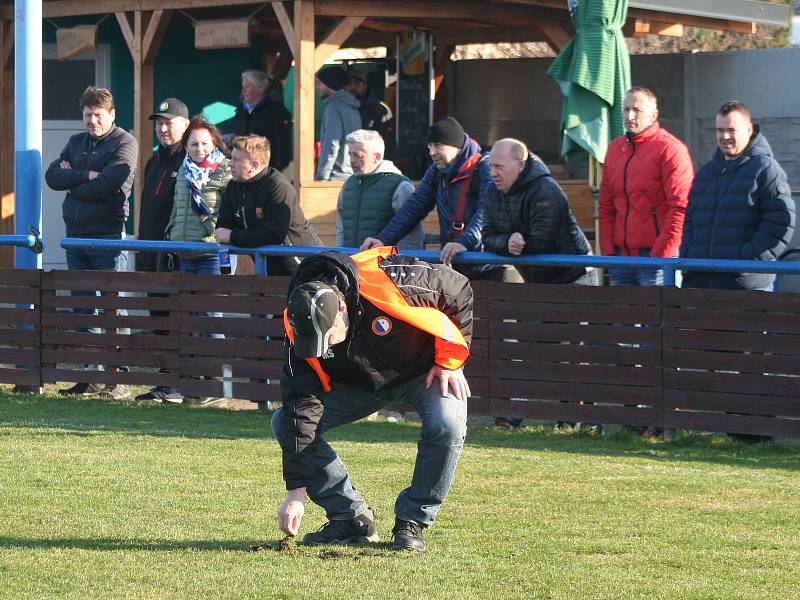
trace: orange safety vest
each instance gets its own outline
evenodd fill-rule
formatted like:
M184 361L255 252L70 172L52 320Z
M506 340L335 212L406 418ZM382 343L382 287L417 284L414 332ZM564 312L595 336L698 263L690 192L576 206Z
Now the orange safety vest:
M468 345L461 332L449 318L435 307L420 307L410 305L393 281L386 274L380 266L381 261L390 255L397 254L397 248L386 246L371 249L351 256L357 267L359 282L359 292L362 297L389 315L434 336L435 364L450 370L459 369L466 361L469 355ZM316 358L305 359L319 377L324 391L330 391L330 377L322 368L320 361ZM284 309L284 325L290 342L294 342L294 334L288 320L288 312Z

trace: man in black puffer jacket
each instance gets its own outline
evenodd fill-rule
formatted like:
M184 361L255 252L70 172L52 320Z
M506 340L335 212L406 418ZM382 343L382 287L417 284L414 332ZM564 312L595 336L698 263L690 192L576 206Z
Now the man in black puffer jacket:
M529 152L524 143L510 137L495 142L489 158L492 182L487 192L483 238L486 250L500 255L517 256L524 254L570 254L587 255L592 253L588 241L579 226L569 206L566 195L539 158ZM523 282L561 284L598 285L597 270L583 267L561 267L527 266L516 268L507 265L503 270L502 280L509 282Z
M691 188L679 256L687 258L774 260L782 254L792 236L795 223L795 209L785 173L773 156L766 138L752 122L748 108L741 102L731 101L722 106L716 115L717 149L712 159L698 170ZM694 272L684 272L683 287L772 291L775 275L763 273Z
M251 135L234 138L230 163L233 179L225 190L218 217L215 238L218 243L244 247L256 247L269 244L281 244L301 246L321 246L321 242L305 217L291 182L278 171L270 166L270 142L262 136ZM282 257L275 256L267 258L267 271L269 275L289 275L295 271L299 262L298 257Z

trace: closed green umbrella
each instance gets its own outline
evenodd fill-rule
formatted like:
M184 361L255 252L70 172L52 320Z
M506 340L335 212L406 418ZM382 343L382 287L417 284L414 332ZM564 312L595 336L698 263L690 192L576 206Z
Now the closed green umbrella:
M547 73L559 84L565 98L562 116L562 155L586 164L586 154L593 156L600 162L604 162L608 144L613 138L623 134L622 107L625 93L630 87L630 64L628 50L622 31L627 16L628 0L569 0L576 34L555 59Z

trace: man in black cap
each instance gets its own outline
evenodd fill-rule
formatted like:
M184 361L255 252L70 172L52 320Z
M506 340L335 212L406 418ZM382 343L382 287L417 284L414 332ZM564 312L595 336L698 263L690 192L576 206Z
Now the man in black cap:
M387 245L393 245L403 238L436 207L440 226L441 259L443 263L450 264L456 255L465 251L481 251L483 247L482 230L485 200L491 177L489 164L478 143L467 135L457 120L447 116L430 127L429 134L428 152L433 164L429 166L414 193L375 238L369 237L362 242L361 250ZM497 269L492 265L458 265L458 270L473 279L489 279Z
M166 227L170 219L177 176L186 153L181 139L189 123L189 115L187 106L177 98L167 98L158 104L156 112L149 117L155 124L155 132L159 143L157 149L147 163L145 167L139 218L139 229L138 240L164 240ZM173 270L169 253L138 252L136 258L136 270L145 272L166 271ZM167 386L157 386L136 398L140 401L181 403L183 399L182 395L176 390ZM152 310L150 316L169 316L169 312ZM153 298L164 295L152 293Z
M320 128L320 154L315 176L315 180L345 180L352 174L346 140L348 134L362 127L359 111L360 103L345 87L349 81L349 76L343 68L335 66L322 69L317 75L317 87L324 105Z
M286 358L281 380L283 406L273 414L272 427L283 451L283 473L288 495L278 511L279 529L292 536L298 533L307 497L326 511L329 522L316 532L305 535L303 543L312 545L378 542L375 514L351 481L345 466L322 436L327 430L363 418L391 402L410 402L422 419L418 451L411 483L395 501L394 548L402 550L424 550L422 530L432 524L449 491L466 433L466 401L471 392L461 368L468 357L472 331L472 292L468 279L451 269L396 254L396 249L383 247L349 256L334 252L321 252L303 260L291 282L284 322L287 335Z

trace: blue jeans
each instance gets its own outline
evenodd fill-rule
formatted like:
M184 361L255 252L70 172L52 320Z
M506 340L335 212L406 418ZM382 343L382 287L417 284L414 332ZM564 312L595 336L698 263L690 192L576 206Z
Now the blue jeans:
M663 286L663 271L659 269L644 269L632 267L608 267L607 272L611 286L638 286L642 287L655 286ZM649 257L650 253L649 249L643 249L639 251L639 256L644 257ZM620 256L620 250L618 247L615 251L615 255Z
M323 395L324 410L317 429L318 450L314 458L315 466L310 472L306 487L310 499L324 509L329 520L349 520L364 512L367 507L365 500L351 482L345 465L322 436L327 430L364 418L389 403L397 401L408 402L414 406L422 422L417 454L411 484L399 494L395 504L395 513L401 520L414 521L426 528L432 524L449 491L466 435L467 404L448 394L442 397L438 380L429 389L425 389L425 374L404 384L375 392L344 384L333 384L331 392ZM282 428L286 420L282 415L285 409L279 408L272 417L273 432L285 451L292 451L293 435Z
M124 270L125 265L122 262L124 258L120 250L96 249L89 248L87 249L66 249L66 256L67 268L70 270ZM120 240L123 234L94 235L90 237L97 239Z
M218 254L212 255L205 255L195 258L186 258L182 256L179 259L179 268L181 273L191 273L203 275L221 275ZM191 315L198 316L222 317L222 312L192 312ZM201 334L206 337L217 338L224 338L224 334L215 333Z

